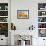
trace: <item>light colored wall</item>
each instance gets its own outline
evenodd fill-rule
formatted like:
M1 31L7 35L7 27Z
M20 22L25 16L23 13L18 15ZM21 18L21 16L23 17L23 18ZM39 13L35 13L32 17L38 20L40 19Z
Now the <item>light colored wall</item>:
M11 0L11 22L15 24L13 25L16 25L17 30L15 31L19 30L28 30L29 26L33 25L32 24L35 26L35 29L33 34L34 38L32 39L33 41L32 40L33 44L32 42L33 46L44 46L43 42L43 38L38 38L38 29L37 31L38 23L38 17L37 19L38 15L38 3L46 3L46 0ZM29 19L17 19L17 10L20 10L21 8L22 10L24 9L28 10L26 9L29 9ZM36 38L34 37L37 36ZM19 32L20 31L18 31L18 32ZM41 41L41 39L42 39L42 40ZM38 45L38 43L39 43L39 44ZM41 44L43 45L40 45Z
M16 26L17 30L28 30L29 26L31 26L33 23L36 27L37 23L36 25L37 21L37 12L36 14L37 10L37 6L36 8L37 4L37 1L35 4L35 1L30 0L32 1L28 0L27 1L25 0L25 2L23 1L12 0L11 3L11 21L12 19L11 23L12 21ZM25 10L29 10L29 19L17 19L17 10L22 10L20 9ZM34 5L33 6L33 4L34 4ZM35 24L35 22L36 22L36 23Z

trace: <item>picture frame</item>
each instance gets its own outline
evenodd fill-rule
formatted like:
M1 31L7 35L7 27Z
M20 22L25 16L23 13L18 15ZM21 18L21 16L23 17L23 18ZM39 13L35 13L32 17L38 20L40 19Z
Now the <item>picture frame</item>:
M17 10L17 19L29 19L29 10Z

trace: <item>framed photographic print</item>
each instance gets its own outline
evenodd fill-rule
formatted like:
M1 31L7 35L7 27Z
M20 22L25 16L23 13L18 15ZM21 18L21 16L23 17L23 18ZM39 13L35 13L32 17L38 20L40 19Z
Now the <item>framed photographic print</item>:
M17 10L17 18L20 19L29 19L29 10Z

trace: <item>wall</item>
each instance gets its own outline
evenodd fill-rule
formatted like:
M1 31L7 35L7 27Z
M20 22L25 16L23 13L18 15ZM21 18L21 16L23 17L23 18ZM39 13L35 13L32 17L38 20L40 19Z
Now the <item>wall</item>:
M11 22L15 24L18 31L19 30L25 30L29 29L29 26L34 25L37 29L37 21L38 23L37 19L38 21L37 17L38 13L37 15L38 3L39 2L45 2L46 0L45 1L39 0L40 1L36 0L24 0L26 1L22 0L23 1L19 0L20 1L16 0L11 0ZM29 19L17 19L17 10L25 10L23 9L28 10L29 10Z
M32 24L36 26L37 24L36 25L37 21L37 12L36 14L37 10L37 2L30 0L32 1L29 0L25 1L27 0L23 1L19 0L21 1L13 0L11 2L11 19L12 21L11 22L15 24L18 31L19 30L28 30L29 26L33 25ZM29 19L17 19L17 10L22 10L20 9L25 10L29 10ZM34 4L34 5L33 6L33 4Z
M36 33L33 33L34 38L32 39L33 45L34 46L44 46L43 39L43 38L38 37L38 29L37 31L38 23L38 17L37 19L38 15L38 3L46 3L46 0L11 0L11 22L14 23L15 27L16 25L17 30L29 30L28 29L30 25L31 27L32 23L35 27L35 28L34 32ZM22 10L25 9L27 10L28 8L29 12L29 19L17 19L17 10L20 10L21 8ZM20 31L18 31L18 32L19 32ZM37 36L37 37L36 38L36 36Z

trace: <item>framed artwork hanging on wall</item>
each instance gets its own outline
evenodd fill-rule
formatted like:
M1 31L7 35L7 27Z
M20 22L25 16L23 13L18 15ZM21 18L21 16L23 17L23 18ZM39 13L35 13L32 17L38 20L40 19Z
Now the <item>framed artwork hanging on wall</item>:
M29 19L29 10L17 10L17 19Z

